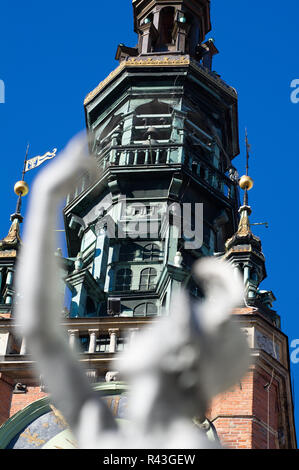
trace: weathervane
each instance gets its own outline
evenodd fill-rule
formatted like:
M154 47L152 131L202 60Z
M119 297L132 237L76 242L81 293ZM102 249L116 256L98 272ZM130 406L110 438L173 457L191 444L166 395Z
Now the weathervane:
M26 196L27 195L29 191L29 187L27 183L24 180L26 168L26 164L29 150L29 142L27 145L25 156L24 163L21 180L17 182L16 183L14 187L14 191L18 196L18 197L15 214L12 215L11 218L18 218L21 223L23 219L21 215L21 207L22 197Z
M245 175L242 176L239 181L239 185L244 191L243 207L239 209L241 210L243 208L249 210L251 214L251 210L248 204L248 191L252 189L254 182L250 176L248 175L249 167L249 161L251 146L249 143L247 129L245 129L245 133L246 155L246 171ZM249 225L264 225L268 229L269 225L266 221L262 223L252 223Z
M28 184L24 180L26 172L30 170L35 168L40 165L46 160L53 158L56 156L57 149L55 147L52 152L47 152L43 155L34 157L28 160L29 144L28 142L25 155L24 163L21 180L16 183L14 187L14 191L18 196L18 198L15 215L14 213L10 218L18 218L22 222L23 219L21 215L21 209L22 197L26 196L29 192L29 188Z
M245 133L246 153L246 174L241 177L239 181L239 185L244 191L244 195L243 206L248 206L248 191L253 188L254 183L252 179L248 174L249 166L249 158L250 154L249 154L251 147L248 141L248 138L247 129L245 129Z

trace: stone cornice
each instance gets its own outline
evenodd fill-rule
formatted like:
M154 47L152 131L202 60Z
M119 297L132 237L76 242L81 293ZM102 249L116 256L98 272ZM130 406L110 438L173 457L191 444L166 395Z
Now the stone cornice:
M84 105L87 105L98 93L124 69L128 67L139 67L146 66L144 67L155 66L163 67L172 66L189 66L190 62L189 56L181 56L175 57L171 56L155 57L148 56L144 57L131 57L124 61L102 81L100 82L98 86L87 95L84 101Z
M110 328L123 328L121 329L139 327L151 323L158 321L156 318L150 317L93 317L80 317L78 318L69 318L61 320L60 324L63 328L70 329L77 329L81 330L86 329L96 329L107 330ZM8 320L6 318L4 321L0 321L0 327L7 327L8 325L14 328L18 326L13 319Z
M147 56L130 57L124 61L103 80L98 85L98 86L87 95L84 101L84 106L88 105L99 92L126 68L135 67L174 67L178 66L183 67L187 67L191 66L194 70L207 79L212 82L234 98L237 99L237 94L236 90L228 85L216 74L206 69L188 55L169 55L157 56L145 55Z

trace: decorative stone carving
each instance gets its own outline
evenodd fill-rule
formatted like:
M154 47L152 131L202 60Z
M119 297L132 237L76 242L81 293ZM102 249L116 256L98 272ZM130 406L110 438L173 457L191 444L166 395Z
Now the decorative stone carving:
M108 371L105 376L105 379L107 383L112 382L117 381L119 375L119 371Z
M23 394L27 393L27 385L20 383L16 383L14 387L13 392L15 394Z
M276 342L271 338L263 334L258 330L256 330L255 339L256 337L256 347L263 350L279 361L280 359L280 349Z
M174 265L178 267L181 267L182 265L183 258L181 253L182 252L178 251L175 256L174 259Z

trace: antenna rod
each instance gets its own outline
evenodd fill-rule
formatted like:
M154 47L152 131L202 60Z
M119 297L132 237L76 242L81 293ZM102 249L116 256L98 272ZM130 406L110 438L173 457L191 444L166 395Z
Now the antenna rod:
M245 135L246 153L246 176L248 176L249 164L249 157L250 145L248 141L248 137L247 128L245 128ZM243 205L247 206L248 204L248 188L245 188L244 195L244 200Z
M250 145L248 141L247 127L245 130L245 135L246 151L246 176L248 176L249 164L249 157Z
M29 149L29 143L27 143L27 146L25 155L24 164L23 168L21 181L24 181L26 166ZM17 214L19 217L21 213L21 211L22 193L19 193L17 202L15 214Z
M24 181L25 172L26 168L27 159L29 150L29 145L31 144L27 143L27 145L25 157L23 170L22 175L22 181Z

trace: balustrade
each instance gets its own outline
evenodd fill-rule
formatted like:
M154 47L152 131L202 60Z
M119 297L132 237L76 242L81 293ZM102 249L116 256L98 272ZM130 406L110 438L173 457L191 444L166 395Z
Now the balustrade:
M121 330L118 328L111 328L106 330L94 329L83 330L75 329L69 329L68 331L69 345L72 350L76 350L76 342L80 343L80 338L83 334L84 339L86 335L89 336L89 341L87 345L86 353L91 354L97 353L97 341L103 338L108 340L104 351L100 352L109 353L115 353L119 350L118 345L119 341L122 350L125 345L133 342L140 328L130 328L126 330ZM27 354L27 342L25 338L22 339L19 355L23 355ZM6 342L2 341L3 347L1 351L3 355L8 354L8 344L10 336L8 332L7 335Z
M206 162L200 160L194 156L189 155L185 157L184 163L193 173L207 184L220 192L229 199L234 199L234 184L229 178L216 168Z
M114 166L121 167L135 167L143 165L169 165L182 163L182 159L186 167L195 174L207 184L220 192L229 199L234 198L234 183L218 169L208 162L204 162L195 155L186 155L182 158L183 147L178 145L173 145L159 144L159 146L143 146L139 147L133 146L122 147L118 146L111 147L103 153L97 157L99 167L104 171ZM67 199L67 204L87 188L89 183L87 175L84 175L81 179L75 190Z

